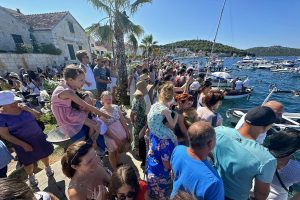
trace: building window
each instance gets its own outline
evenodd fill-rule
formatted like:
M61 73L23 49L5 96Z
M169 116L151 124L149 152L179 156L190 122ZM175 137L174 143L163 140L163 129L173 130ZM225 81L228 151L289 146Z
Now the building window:
M100 54L98 50L96 50L97 54L99 55Z
M82 46L79 45L78 47L80 51L81 50L83 49Z
M94 44L91 44L91 47L94 47Z
M75 33L73 25L73 23L69 22L68 23L69 29L71 33Z
M22 44L23 43L22 36L20 35L12 34L13 39L16 45L17 44Z
M101 55L104 55L104 51L101 51Z
M71 61L72 60L76 60L76 58L73 45L72 44L68 44L68 48L70 56Z

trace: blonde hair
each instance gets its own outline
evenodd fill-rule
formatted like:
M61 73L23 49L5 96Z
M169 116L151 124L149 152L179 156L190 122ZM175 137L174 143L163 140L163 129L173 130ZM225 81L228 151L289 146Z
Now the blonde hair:
M174 96L174 85L170 83L165 83L165 84L161 86L160 90L159 99L163 101L164 102L168 102L172 100Z
M102 100L104 96L107 96L112 97L112 93L109 91L104 91L101 93L100 100L103 105L103 100Z

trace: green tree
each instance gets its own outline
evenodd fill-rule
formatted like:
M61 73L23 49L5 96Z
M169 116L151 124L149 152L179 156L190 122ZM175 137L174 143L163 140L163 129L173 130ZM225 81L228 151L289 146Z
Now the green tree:
M140 47L143 49L143 55L148 57L146 58L149 58L151 56L153 51L156 46L157 42L158 43L157 41L153 41L153 37L152 34L146 36L142 39Z
M118 70L118 83L117 98L120 102L124 104L128 101L127 96L127 70L126 65L125 44L124 39L125 35L131 35L139 37L143 34L143 30L141 26L135 24L129 19L128 12L131 17L138 9L138 8L144 4L153 2L150 0L137 0L132 3L130 0L88 0L95 8L105 13L106 17L99 22L90 26L86 30L88 34L94 36L101 41L105 41L111 43L113 47L113 53L115 48L116 65ZM112 42L115 41L115 43Z

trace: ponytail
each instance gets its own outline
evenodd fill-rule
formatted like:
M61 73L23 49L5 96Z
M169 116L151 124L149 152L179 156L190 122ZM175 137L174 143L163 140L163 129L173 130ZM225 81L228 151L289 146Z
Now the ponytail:
M76 171L74 168L72 168L68 161L68 158L67 153L64 153L64 154L61 160L62 170L65 175L69 178L72 178L74 175Z

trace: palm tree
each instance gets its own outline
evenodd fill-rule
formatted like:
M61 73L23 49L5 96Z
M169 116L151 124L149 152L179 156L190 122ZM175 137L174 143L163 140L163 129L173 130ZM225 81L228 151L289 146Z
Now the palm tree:
M116 58L116 64L118 71L118 89L117 93L118 99L122 104L126 104L127 94L127 71L126 62L125 47L124 36L127 35L130 39L130 43L137 48L137 41L136 37L142 36L143 32L142 27L133 23L129 18L128 14L129 12L131 17L136 12L138 8L144 4L153 2L150 0L136 0L132 4L130 0L88 0L95 8L99 10L104 12L107 16L97 23L92 25L86 29L87 33L94 36L99 40L108 42L112 44L113 54L114 58Z
M158 43L157 41L153 41L153 37L152 34L146 36L142 39L140 47L143 49L143 55L146 56L147 56L148 60L149 58L152 54L155 48L157 43Z

